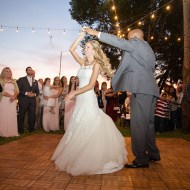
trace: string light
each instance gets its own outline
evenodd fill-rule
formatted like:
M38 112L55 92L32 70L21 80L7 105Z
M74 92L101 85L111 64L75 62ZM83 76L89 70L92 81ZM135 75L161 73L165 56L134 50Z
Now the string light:
M142 25L142 22L140 21L139 20L138 25Z
M171 10L169 9L171 8L169 4L167 7L166 5L166 10Z
M166 6L166 9L169 10L171 8L170 5L167 5L170 3L174 1L175 0L173 0L169 1L169 2L165 4L153 11L143 17L129 25L125 28L124 27L123 31L127 30L125 29L137 23L139 25L143 24L142 23L142 20L148 17L149 15L152 19L155 18L155 12L156 12L162 8ZM112 1L114 5L114 0L112 0Z
M120 26L120 22L118 20L118 16L116 11L116 7L114 1L115 0L112 0L113 6L112 4L112 8L111 8L114 12L115 13L114 18L116 21L115 25L116 29L116 34L117 32L120 37L124 37L127 32L131 31L131 26L135 25L133 24L138 24L139 26L143 24L143 20L148 17L152 19L155 18L155 12L156 12L162 8L165 7L165 10L170 10L171 8L172 7L168 4L174 1L175 0L172 0L169 2L160 7L134 22L123 29L121 30ZM20 27L5 26L1 25L0 30L1 31L3 31L4 28L8 28L15 29L16 27L16 32L19 32L19 29L30 29L32 28L32 32L35 32L35 30L47 30L47 28L37 28L36 26L34 31L34 27L23 27L19 26ZM62 31L63 36L64 35L66 34L66 30L64 29L52 29L48 28L48 34L52 33L51 32L51 31L58 30ZM181 41L181 38L177 37L176 41ZM153 40L154 38L152 35L150 39ZM167 37L163 39L165 39L165 40L169 40L168 39ZM79 31L77 30L71 30L74 31ZM79 33L81 32L80 30Z
M32 31L33 34L35 31L33 26Z
M115 4L114 0L112 0L112 5L113 3L112 7L112 11L113 10L115 14L114 19L116 20L116 24L115 25L118 31L120 31L118 35L119 37L123 37L122 36L120 29L120 25L119 25L117 13Z
M120 37L125 37L125 34L127 32L131 31L130 25L131 26L137 24L140 26L143 24L143 20L148 17L152 19L155 19L156 15L154 14L157 12L164 7L165 7L165 8L168 12L171 8L170 4L175 0L172 0L165 4L153 11L149 13L143 17L134 22L123 29L120 29L119 21L118 20L118 16L116 11L116 7L114 1L115 0L112 0L112 4L113 3L111 10L112 9L115 13L114 19L117 20L115 26L117 27L117 31L114 32L118 34L116 35ZM178 42L181 41L181 38L178 37L177 40ZM168 37L164 37L164 40L167 41L168 39ZM153 40L154 40L154 36L151 36L150 39ZM122 34L122 30L124 33L124 34Z
M153 13L151 16L152 20L153 19L155 18L155 14Z
M117 27L119 27L119 23L117 21L116 26Z

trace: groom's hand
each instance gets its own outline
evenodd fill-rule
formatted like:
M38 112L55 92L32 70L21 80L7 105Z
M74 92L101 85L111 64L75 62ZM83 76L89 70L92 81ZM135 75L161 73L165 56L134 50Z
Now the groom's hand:
M88 28L84 27L83 30L90 35L97 36L98 36L98 34L99 32L90 28Z

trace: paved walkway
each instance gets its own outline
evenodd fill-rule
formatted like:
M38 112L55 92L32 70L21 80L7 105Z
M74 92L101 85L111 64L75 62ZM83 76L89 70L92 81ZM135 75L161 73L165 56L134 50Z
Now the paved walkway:
M73 177L66 173L57 171L50 159L62 135L54 134L33 134L33 135L25 137L19 140L0 146L0 190L56 190L62 189L69 190L145 190L166 190L171 189L175 190L190 189L190 142L180 139L168 138L158 138L157 143L160 149L162 161L155 163L151 163L150 168L138 169L123 169L112 174L101 175L83 176ZM130 147L130 138L125 138L129 155L129 161L133 160Z

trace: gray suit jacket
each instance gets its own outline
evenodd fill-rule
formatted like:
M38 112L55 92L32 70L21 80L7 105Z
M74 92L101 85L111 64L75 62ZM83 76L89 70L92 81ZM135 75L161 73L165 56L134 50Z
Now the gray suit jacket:
M121 49L122 50L123 50L122 58L119 66L118 67L116 72L112 79L112 86L115 91L127 91L133 93L139 93L153 95L159 97L159 90L154 76L155 64L155 56L153 51L149 45L146 41L135 38L130 40L126 40L110 34L104 33L101 32L99 39L101 41L108 44Z

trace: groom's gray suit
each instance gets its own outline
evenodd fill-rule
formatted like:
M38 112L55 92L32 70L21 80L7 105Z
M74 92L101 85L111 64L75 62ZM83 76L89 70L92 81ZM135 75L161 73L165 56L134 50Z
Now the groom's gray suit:
M112 86L115 91L127 91L132 93L131 102L131 132L132 150L135 157L133 163L140 164L149 164L149 159L160 159L159 151L157 147L155 142L154 121L154 112L156 100L159 95L159 90L154 77L155 63L155 56L153 51L147 42L138 38L134 38L130 40L126 40L113 35L100 32L99 40L103 42L119 48L123 51L121 62L112 80Z

